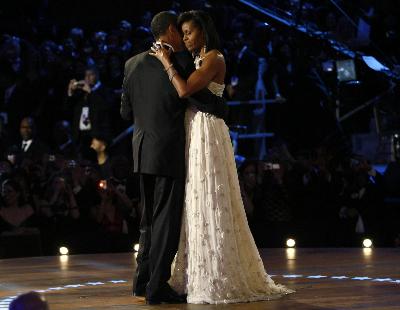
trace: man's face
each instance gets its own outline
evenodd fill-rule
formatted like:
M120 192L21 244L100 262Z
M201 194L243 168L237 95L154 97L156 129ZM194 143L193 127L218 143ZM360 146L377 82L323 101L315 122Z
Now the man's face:
M93 138L91 144L91 148L93 149L97 152L101 152L105 150L105 146L103 142L95 138Z
M23 119L20 125L20 134L22 138L24 141L29 140L32 138L33 134L33 126L32 122L28 119Z
M86 70L85 73L85 82L89 84L90 86L94 86L97 82L97 77L96 72L95 72L91 70Z
M174 48L175 49L179 49L177 50L183 49L184 45L183 44L182 37L180 33L175 26L171 25L170 25L165 35L160 36L159 40L161 41L165 41L167 43L171 44Z

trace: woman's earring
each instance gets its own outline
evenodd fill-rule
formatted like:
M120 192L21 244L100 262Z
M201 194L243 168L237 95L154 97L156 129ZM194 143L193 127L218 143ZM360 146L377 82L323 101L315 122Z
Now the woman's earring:
M203 50L204 54L207 52L207 48L205 44L203 47Z

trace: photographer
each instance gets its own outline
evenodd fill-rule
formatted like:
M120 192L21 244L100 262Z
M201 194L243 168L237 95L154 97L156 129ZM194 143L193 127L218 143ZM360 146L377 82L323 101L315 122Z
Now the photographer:
M72 134L75 141L77 141L82 151L84 156L87 155L90 146L92 133L97 132L102 132L108 135L111 135L111 129L110 116L111 106L109 92L102 84L99 78L99 74L97 69L93 67L88 67L85 72L85 76L83 80L72 79L69 84L68 89L68 93L67 104L65 108L66 112L71 111L73 115L69 115L72 120Z

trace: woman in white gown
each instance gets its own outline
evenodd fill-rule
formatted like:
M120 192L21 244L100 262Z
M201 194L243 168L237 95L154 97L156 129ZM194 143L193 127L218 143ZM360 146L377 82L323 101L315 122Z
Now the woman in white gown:
M248 225L240 191L233 150L228 128L222 119L189 108L186 113L185 125L186 133L186 167L187 171L184 209L179 247L169 284L179 293L187 293L187 302L196 304L207 303L213 304L270 300L294 291L275 283L266 272ZM163 48L153 49L152 55L157 57L163 64L180 97L186 97L206 87L217 96L222 96L224 90L225 64L223 56L217 49L218 39L212 20L206 13L199 11L192 11L181 14L178 20L178 26L182 30L185 46L193 55L197 55L195 62L197 70L185 82L174 69L167 50Z

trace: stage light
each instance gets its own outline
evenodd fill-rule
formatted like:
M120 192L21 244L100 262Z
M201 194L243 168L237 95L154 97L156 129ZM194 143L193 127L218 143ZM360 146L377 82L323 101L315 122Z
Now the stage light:
M135 244L134 247L134 251L137 252L139 251L139 244Z
M68 248L63 246L64 247L60 247L59 249L59 253L62 255L67 255L69 252Z
M371 239L364 239L363 242L363 247L366 248L371 248L373 244Z
M296 242L295 241L294 239L287 239L286 243L287 247L291 248L295 247Z

